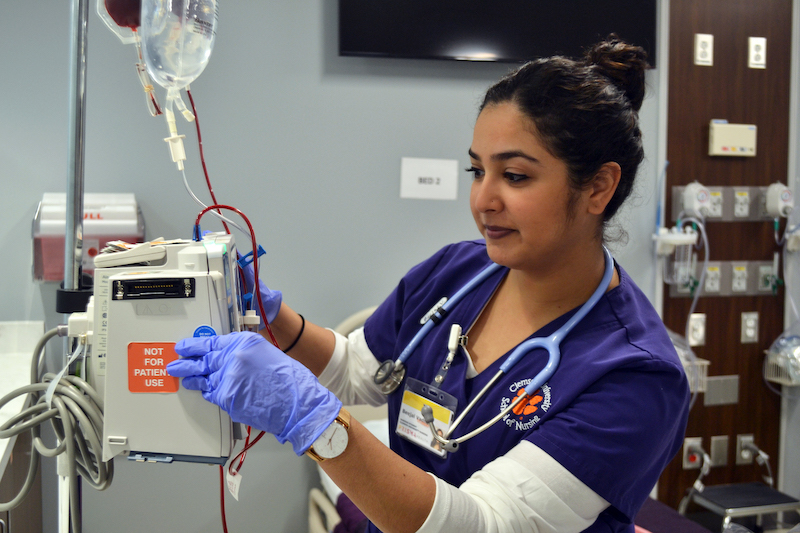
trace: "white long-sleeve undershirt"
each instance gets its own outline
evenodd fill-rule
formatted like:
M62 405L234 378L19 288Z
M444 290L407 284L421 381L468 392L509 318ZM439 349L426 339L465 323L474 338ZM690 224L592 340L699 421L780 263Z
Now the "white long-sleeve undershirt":
M476 472L458 488L435 476L436 494L432 509L418 533L434 533L448 531L503 533L579 532L589 527L609 504L549 455L529 441L523 440L506 454L493 460ZM319 377L320 383L336 394L344 404L363 404L378 405L385 402L386 398L372 379L379 364L367 345L362 327L347 338L335 332L336 344L330 362Z

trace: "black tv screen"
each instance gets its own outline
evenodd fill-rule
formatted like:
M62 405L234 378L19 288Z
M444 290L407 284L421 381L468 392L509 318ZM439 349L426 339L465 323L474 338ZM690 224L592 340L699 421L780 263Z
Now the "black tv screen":
M656 0L350 0L339 0L339 53L343 56L361 56L518 62L556 54L580 58L586 48L613 33L627 41L643 47L648 53L650 65L655 66L656 48Z

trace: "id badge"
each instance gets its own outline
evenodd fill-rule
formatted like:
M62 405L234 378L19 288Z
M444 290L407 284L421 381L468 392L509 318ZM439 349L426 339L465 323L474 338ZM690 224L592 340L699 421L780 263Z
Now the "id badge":
M440 436L446 435L452 423L457 406L457 399L448 393L413 378L407 378L397 425L396 433L400 436L441 457L446 457L447 453L433 436L430 428L423 418L421 411L424 405L428 405L432 410L434 418L433 425Z

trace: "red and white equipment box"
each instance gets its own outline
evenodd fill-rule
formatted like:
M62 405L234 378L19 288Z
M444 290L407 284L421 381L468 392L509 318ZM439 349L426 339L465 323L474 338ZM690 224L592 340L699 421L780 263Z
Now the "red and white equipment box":
M86 193L84 199L82 272L92 275L94 268L93 258L111 241L120 240L132 243L143 242L145 234L144 222L134 194L128 193ZM62 281L64 274L64 246L66 226L66 193L44 193L42 200L39 204L33 222L33 276L35 281Z

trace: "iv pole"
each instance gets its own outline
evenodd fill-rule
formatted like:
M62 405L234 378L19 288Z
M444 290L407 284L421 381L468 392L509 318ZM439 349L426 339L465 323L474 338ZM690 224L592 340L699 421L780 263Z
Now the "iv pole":
M66 215L65 255L64 290L76 290L80 288L80 269L82 258L84 154L85 107L86 95L86 59L88 0L73 0L71 18L70 75L69 102L69 146Z
M74 311L85 311L88 296L81 282L81 272L83 237L84 178L86 75L88 0L71 0L71 18L69 112L68 124L69 130L69 145L67 187L64 275L63 289L57 296L57 313L70 313ZM60 465L63 460L63 454L58 456L58 533L70 533L70 498L69 481ZM66 364L70 346L65 339L64 360L61 365ZM76 516L76 524L80 527L82 517ZM80 502L75 502L75 507L80 515ZM80 300L85 300L81 309Z

